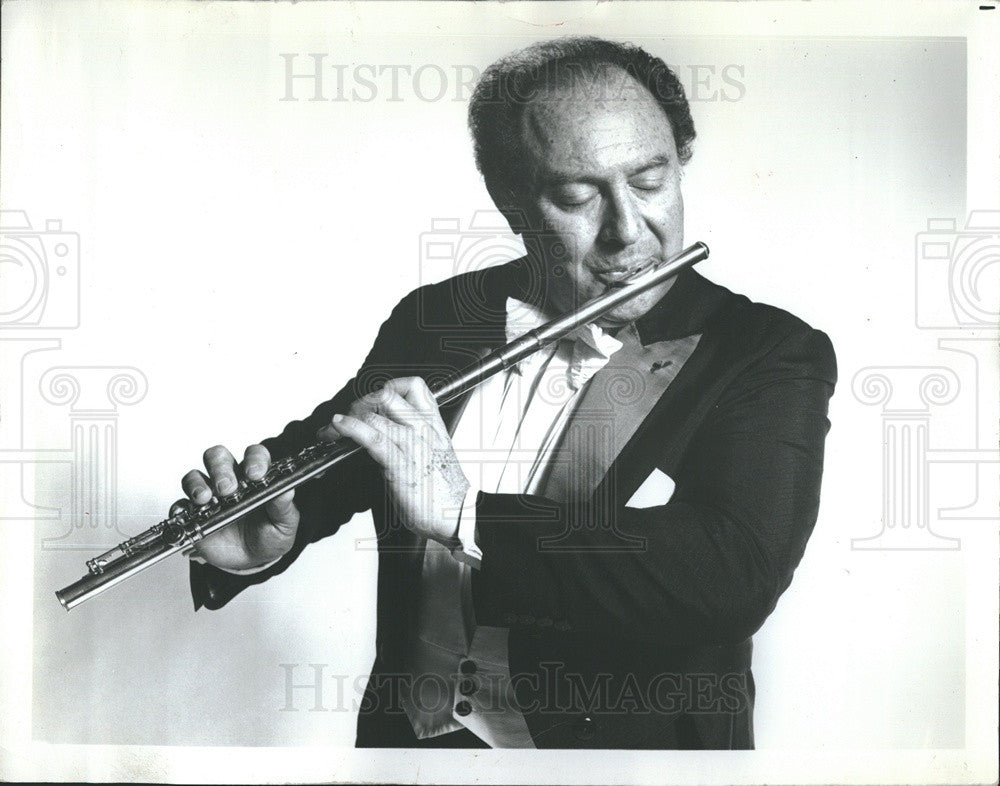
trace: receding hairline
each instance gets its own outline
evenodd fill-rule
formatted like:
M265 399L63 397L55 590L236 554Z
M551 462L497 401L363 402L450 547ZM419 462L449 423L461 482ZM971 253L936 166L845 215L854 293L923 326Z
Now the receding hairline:
M551 114L551 108L557 105L565 105L584 99L574 98L569 89L573 86L564 80L544 84L538 94L525 102L518 127L518 145L526 155L535 154L541 156L545 147L546 128L542 124L539 112ZM573 83L579 83L581 77L596 87L599 81L609 83L608 71L616 71L615 81L630 82L634 87L623 94L602 100L591 98L586 103L602 104L614 101L640 101L654 114L662 120L664 137L670 140L676 158L676 141L670 118L656 97L640 82L623 68L615 64L601 64L608 66L592 72L584 72L573 78ZM528 172L529 179L533 179L537 172Z
M630 78L617 83L628 85L624 92L644 91L659 105L670 129L679 164L683 167L690 158L696 133L684 89L675 72L661 59L637 45L587 36L569 37L537 43L499 59L483 72L470 100L468 117L477 167L484 177L487 188L496 205L516 203L518 193L527 179L527 168L523 164L524 134L523 117L526 105L538 95L550 95L558 86L595 84L605 84L623 74ZM602 98L588 88L590 100Z

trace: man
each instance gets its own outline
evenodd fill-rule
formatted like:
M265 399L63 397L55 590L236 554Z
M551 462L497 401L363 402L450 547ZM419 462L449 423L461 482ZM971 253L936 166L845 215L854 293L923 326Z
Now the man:
M617 308L595 324L439 409L425 384L466 366L489 350L683 248L682 170L695 134L683 88L662 61L635 47L593 39L567 39L535 45L490 67L469 105L477 162L491 196L529 249L526 258L419 289L395 307L355 379L303 421L291 422L280 436L249 448L240 463L221 445L205 452L206 470L186 474L183 489L197 504L232 492L239 478L260 479L272 459L288 456L319 439L350 438L367 454L281 496L259 513L203 541L191 575L196 604L218 609L242 589L286 570L307 544L333 533L356 512L372 508L379 539L378 652L357 725L359 747L752 748L751 637L770 613L800 560L817 515L827 407L835 382L835 359L828 338L788 313L740 297L690 271Z

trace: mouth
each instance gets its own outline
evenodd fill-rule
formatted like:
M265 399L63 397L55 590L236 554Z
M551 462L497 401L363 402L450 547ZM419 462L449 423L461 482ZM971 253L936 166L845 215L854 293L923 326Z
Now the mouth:
M594 277L608 288L619 288L624 286L633 278L651 269L659 261L655 256L626 267L615 267L607 270L594 272Z

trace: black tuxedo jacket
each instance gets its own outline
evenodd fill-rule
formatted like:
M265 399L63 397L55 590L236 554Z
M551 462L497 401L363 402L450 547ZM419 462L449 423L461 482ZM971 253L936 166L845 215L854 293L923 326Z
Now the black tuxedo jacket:
M754 689L750 668L750 636L760 627L791 580L817 517L828 404L836 379L835 355L827 336L782 310L749 301L687 269L657 305L621 335L626 345L591 382L565 436L543 495L478 494L476 538L484 553L481 569L472 572L476 623L509 628L509 661L519 703L537 747L644 748L751 748ZM376 465L360 457L295 491L302 518L295 546L279 563L256 575L235 575L192 562L191 581L196 607L220 608L236 593L286 570L307 544L332 534L356 512L372 508L379 554L376 661L358 726L358 745L393 745L384 731L401 713L395 691L415 613L425 543L396 521ZM317 428L389 378L418 374L433 385L504 342L505 298L530 299L538 278L524 259L415 290L395 307L356 377L304 420L291 422L280 436L264 441L274 457L290 455L314 441ZM625 504L655 469L674 479L675 489L666 503L637 509ZM465 402L458 400L441 408L451 427Z

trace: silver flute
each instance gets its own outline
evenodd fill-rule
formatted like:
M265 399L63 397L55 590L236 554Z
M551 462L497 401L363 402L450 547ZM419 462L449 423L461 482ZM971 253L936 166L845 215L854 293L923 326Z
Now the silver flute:
M224 528L288 490L323 474L335 465L360 451L360 447L346 438L332 442L320 442L303 448L298 454L275 461L261 480L241 480L235 492L198 506L186 499L171 506L168 518L136 536L86 562L88 574L54 594L67 610L174 554L187 551L204 538ZM637 273L571 312L532 330L493 352L431 392L439 406L468 392L497 373L510 367L582 326L595 321L619 305L666 281L684 269L706 259L710 251L704 243L696 242L676 255Z

